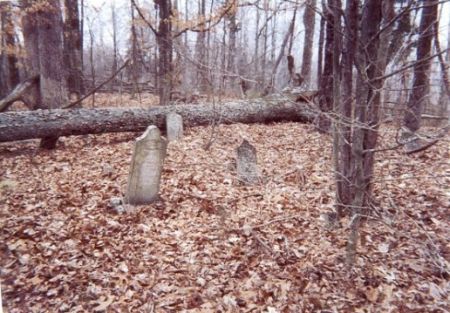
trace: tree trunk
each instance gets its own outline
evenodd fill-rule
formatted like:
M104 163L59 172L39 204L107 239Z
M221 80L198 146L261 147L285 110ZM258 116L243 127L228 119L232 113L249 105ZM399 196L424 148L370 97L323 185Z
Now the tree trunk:
M160 105L166 105L169 103L173 84L173 65L172 61L173 57L173 49L172 26L171 18L172 16L171 0L160 0L154 2L158 5L159 11L159 25L157 37L159 52L159 74L160 78L159 85L159 89Z
M343 215L344 211L351 203L352 196L351 173L350 171L352 159L351 150L351 136L352 110L354 102L353 95L353 68L357 46L358 26L358 10L359 0L347 0L345 12L346 21L344 31L345 34L342 52L342 98L339 113L341 121L338 126L340 138L339 139L339 151L338 155L339 163L336 170L340 177L337 180L337 197L338 211L339 215Z
M322 132L329 132L331 125L331 121L328 115L331 111L333 106L333 97L332 93L333 89L333 56L334 52L333 48L334 32L333 11L342 8L336 8L336 0L328 0L326 13L324 13L326 17L326 36L325 47L324 66L321 77L319 92L320 92L319 99L319 107L323 113L318 118L316 125L317 129Z
M65 136L114 132L143 131L150 125L155 125L161 129L165 129L165 116L172 111L182 115L184 125L191 126L208 125L214 123L264 123L290 121L297 122L312 122L315 116L304 103L297 103L284 99L262 100L241 101L225 103L219 108L213 105L160 106L147 109L87 109L61 110L44 110L20 112L9 112L0 114L0 142L40 138L51 136Z
M311 72L312 52L314 40L315 26L315 14L316 0L307 0L303 20L305 32L305 38L303 48L303 58L301 71L301 75L303 78L306 85L309 86L311 85Z
M389 47L387 52L388 56L388 60L392 60L395 59L397 53L405 42L406 35L411 32L412 27L411 22L411 15L410 11L405 8L405 12L401 16L396 22L396 26L392 33L392 38L389 43ZM410 5L411 6L413 2L411 2Z
M352 219L351 230L347 247L347 261L350 266L354 265L357 245L359 227L361 216L367 212L368 204L370 197L374 153L373 149L376 143L378 134L378 125L379 119L378 115L379 107L374 98L379 91L380 81L373 82L374 78L381 76L378 62L380 41L379 30L382 17L382 3L378 0L366 0L363 9L361 21L360 44L358 52L357 65L359 69L357 83L357 93L355 109L354 128L352 142L352 175L353 181L352 200L351 207L354 214Z
M197 70L197 84L199 91L204 92L208 90L208 78L207 80L208 63L206 57L206 49L207 51L206 42L206 34L205 30L207 25L203 23L200 27L201 31L197 34L196 43L196 56L199 63ZM198 14L200 19L205 20L206 14L206 0L200 0Z
M261 63L261 76L260 83L262 88L264 88L266 84L267 61L268 47L268 39L269 17L269 4L268 0L264 0L264 11L265 23L264 27L263 46L263 53Z
M366 176L368 171L367 166L373 165L372 159L375 153L371 151L366 151L366 149L373 149L376 142L379 118L378 113L379 106L374 99L378 91L379 82L376 83L372 81L375 77L380 77L381 72L378 66L379 49L380 41L379 35L375 36L378 32L380 26L382 15L382 4L377 0L367 0L363 11L362 20L359 50L357 64L360 70L357 80L357 93L355 109L355 123L353 135L352 155L354 158L353 165L354 189L354 197L352 205L357 213L362 212L362 208L366 207L370 189L371 176Z
M404 118L404 124L409 131L413 133L420 128L422 111L425 104L429 96L429 86L431 62L429 58L431 54L431 45L434 34L434 24L437 20L438 4L438 0L433 0L422 9L421 23L420 23L418 44L417 49L417 62L414 68L414 77L412 90L407 105L407 107Z
M240 29L237 22L237 6L234 6L230 11L228 15L229 25L228 55L227 69L229 77L229 89L232 94L236 96L237 92L236 75L238 75L237 69L236 58L237 53L236 48L236 39L237 33Z
M445 56L441 54L442 52L439 37L439 24L437 21L435 24L435 29L434 38L436 50L437 53L439 53L439 60L441 72L441 85L438 103L439 105L439 115L442 117L448 117L448 108L450 97L450 80L448 74L448 68L450 61L450 20L447 29L447 50Z
M34 108L45 109L54 109L59 107L63 103L67 103L68 98L66 80L66 72L63 60L63 27L62 14L59 0L47 0L48 6L41 8L33 5L33 1L27 0L22 0L21 3L25 13L22 20L24 41L28 60L27 69L30 76L39 75L39 94L36 98ZM41 142L41 147L47 149L52 149L56 144L58 137L53 135L45 138Z
M0 52L0 99L11 91L20 81L19 70L17 65L18 61L16 54L19 51L14 51L17 47L15 36L13 19L12 18L12 7L10 1L0 2L0 20L1 26L0 31L1 35Z
M134 6L132 4L130 5L131 9L131 58L132 62L130 68L132 81L133 83L132 98L136 98L136 94L140 96L140 91L138 85L138 66L139 68L138 59L138 48L137 35L136 26L137 22L135 18ZM117 71L117 62L115 62L116 69Z
M82 75L82 36L80 24L80 16L78 8L78 0L64 0L65 11L64 34L64 59L67 70L67 86L70 93L74 93L79 97L84 93L84 89Z
M80 30L81 38L80 42L81 60L81 71L83 74L84 70L84 27L84 19L85 15L84 10L84 0L80 0L80 20L79 18L80 24Z
M276 78L277 70L285 54L286 45L288 44L289 39L294 32L295 27L295 23L297 12L297 6L295 6L292 18L287 31L283 39L278 56L275 61L272 71L270 85L269 83L270 93L273 93L275 90L275 82ZM295 72L295 69L292 70Z
M322 78L323 64L323 49L324 43L325 23L325 17L322 15L325 14L325 1L327 0L321 0L322 6L322 13L320 20L319 40L318 47L318 53L317 74L317 85L319 89L320 87Z
M258 8L256 11L256 17L255 36L255 41L254 60L254 77L258 80L259 78L260 72L259 53L260 33L260 11ZM259 87L258 85L257 88Z
M392 32L392 26L389 24L395 15L394 6L394 0L384 0L381 6L381 14L382 20L380 26L384 30L379 36L379 38L372 38L369 42L368 49L376 49L376 54L369 53L369 64L373 64L373 69L371 69L372 65L369 65L368 75L368 79L372 80L369 84L369 97L367 100L368 113L367 124L365 150L369 150L365 153L364 168L364 176L366 180L365 187L365 193L370 196L372 186L371 182L374 168L375 154L373 151L376 147L380 122L381 94L384 84L384 79L373 79L376 77L380 77L384 76L386 67L388 62L388 44L391 38ZM378 7L375 3L374 9L378 10ZM375 19L378 13L373 13Z
M342 69L341 65L342 43L341 14L341 9L342 5L341 0L335 0L335 8L333 11L333 52L334 50L333 59L333 111L334 115L333 124L333 160L335 171L336 193L337 199L342 192L340 188L342 185L338 183L342 178L339 171L341 160L340 149L342 137L341 133L338 131L343 123L347 123L341 114L343 102L341 98L341 79Z

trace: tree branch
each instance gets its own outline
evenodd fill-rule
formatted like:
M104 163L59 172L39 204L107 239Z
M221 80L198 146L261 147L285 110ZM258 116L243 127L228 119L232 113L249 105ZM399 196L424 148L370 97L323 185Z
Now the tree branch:
M62 107L64 109L70 108L75 106L80 103L87 98L96 92L109 82L115 77L127 66L130 61L130 59L127 59L123 65L106 80L99 85L93 89L88 93L82 97L78 100L67 105Z

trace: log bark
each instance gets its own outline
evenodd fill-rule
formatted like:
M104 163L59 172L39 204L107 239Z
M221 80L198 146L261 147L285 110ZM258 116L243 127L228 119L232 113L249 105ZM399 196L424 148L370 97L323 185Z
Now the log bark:
M213 123L229 124L234 123L264 123L290 121L297 122L313 122L316 113L304 103L297 103L283 98L270 100L266 99L249 101L241 101L226 103L220 106L206 105L199 105L159 106L148 109L135 108L123 109L79 109L67 110L59 109L0 113L0 142L42 138L50 136L63 136L123 132L132 132L143 131L150 125L154 125L163 130L165 129L165 116L172 111L182 115L184 125L188 127L206 125Z

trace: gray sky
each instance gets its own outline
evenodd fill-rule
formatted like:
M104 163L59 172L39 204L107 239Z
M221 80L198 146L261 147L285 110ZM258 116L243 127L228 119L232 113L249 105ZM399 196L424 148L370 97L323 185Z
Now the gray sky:
M111 4L115 3L116 7L121 8L124 14L123 10L129 6L130 0L85 0L85 5L91 7L96 8L99 12L99 19L106 21L110 19L110 10ZM440 18L440 35L441 43L444 48L447 43L447 28L449 24L450 20L450 1L443 4L442 11ZM128 14L127 14L125 20L128 20ZM269 2L276 1L274 0L269 0Z

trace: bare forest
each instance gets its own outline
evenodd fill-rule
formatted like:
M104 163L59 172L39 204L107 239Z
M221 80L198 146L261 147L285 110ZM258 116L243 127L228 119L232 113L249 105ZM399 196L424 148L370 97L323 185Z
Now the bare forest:
M450 312L450 0L5 0L0 0L0 312L268 312Z

